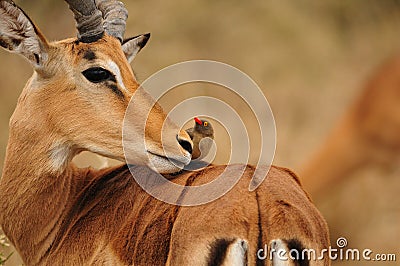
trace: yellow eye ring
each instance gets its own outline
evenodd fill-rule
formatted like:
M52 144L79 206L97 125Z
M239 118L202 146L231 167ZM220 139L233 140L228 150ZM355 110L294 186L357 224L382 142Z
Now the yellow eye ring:
M208 122L204 122L204 126L208 126Z

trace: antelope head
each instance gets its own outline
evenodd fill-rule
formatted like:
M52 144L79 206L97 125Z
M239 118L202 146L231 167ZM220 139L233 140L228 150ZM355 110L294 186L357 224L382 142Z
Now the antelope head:
M135 150L135 158L130 158L130 163L151 164L164 173L176 172L181 167L189 162L192 143L187 133L169 120L161 108L139 85L129 64L146 44L150 36L146 34L123 40L127 16L127 12L122 3L114 0L66 0L75 16L78 32L78 37L50 43L26 14L10 0L0 0L0 45L6 49L24 56L34 68L34 73L24 89L10 122L10 134L17 138L44 143L41 147L43 153L47 153L52 171L61 171L66 168L76 154L86 150L125 162L122 140L122 127L125 113L131 98L135 94L134 108L136 116L146 115L145 133L139 132L143 128L133 125L129 130L132 137L130 141ZM134 142L146 142L146 149ZM145 140L139 138L135 140L134 136L143 136ZM166 156L165 146L169 149Z

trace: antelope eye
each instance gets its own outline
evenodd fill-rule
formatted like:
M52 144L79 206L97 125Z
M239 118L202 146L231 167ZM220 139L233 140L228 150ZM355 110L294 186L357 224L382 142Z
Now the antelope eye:
M203 124L206 128L208 126L208 122L204 122Z
M111 80L115 81L115 79L112 73L109 71L100 67L92 67L94 68L90 68L82 72L82 73L85 77L85 78L91 82L95 83L99 83L107 80Z

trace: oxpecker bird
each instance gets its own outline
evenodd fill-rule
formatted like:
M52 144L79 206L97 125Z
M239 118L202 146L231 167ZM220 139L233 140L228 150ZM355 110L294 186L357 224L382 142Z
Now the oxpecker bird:
M214 136L214 131L212 126L210 122L206 120L202 120L196 117L194 118L195 126L186 130L193 142L192 160L194 159L198 159L200 160L207 156L209 152L213 142Z

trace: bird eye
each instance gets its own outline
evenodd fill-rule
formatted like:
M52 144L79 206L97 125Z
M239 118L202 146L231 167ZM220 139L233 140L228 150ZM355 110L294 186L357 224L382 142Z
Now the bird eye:
M82 72L82 73L85 77L85 78L91 82L95 83L99 83L107 80L111 80L115 81L115 79L112 73L109 71L100 67L92 67L94 68L90 68Z
M204 122L203 124L206 128L208 126L208 122Z

